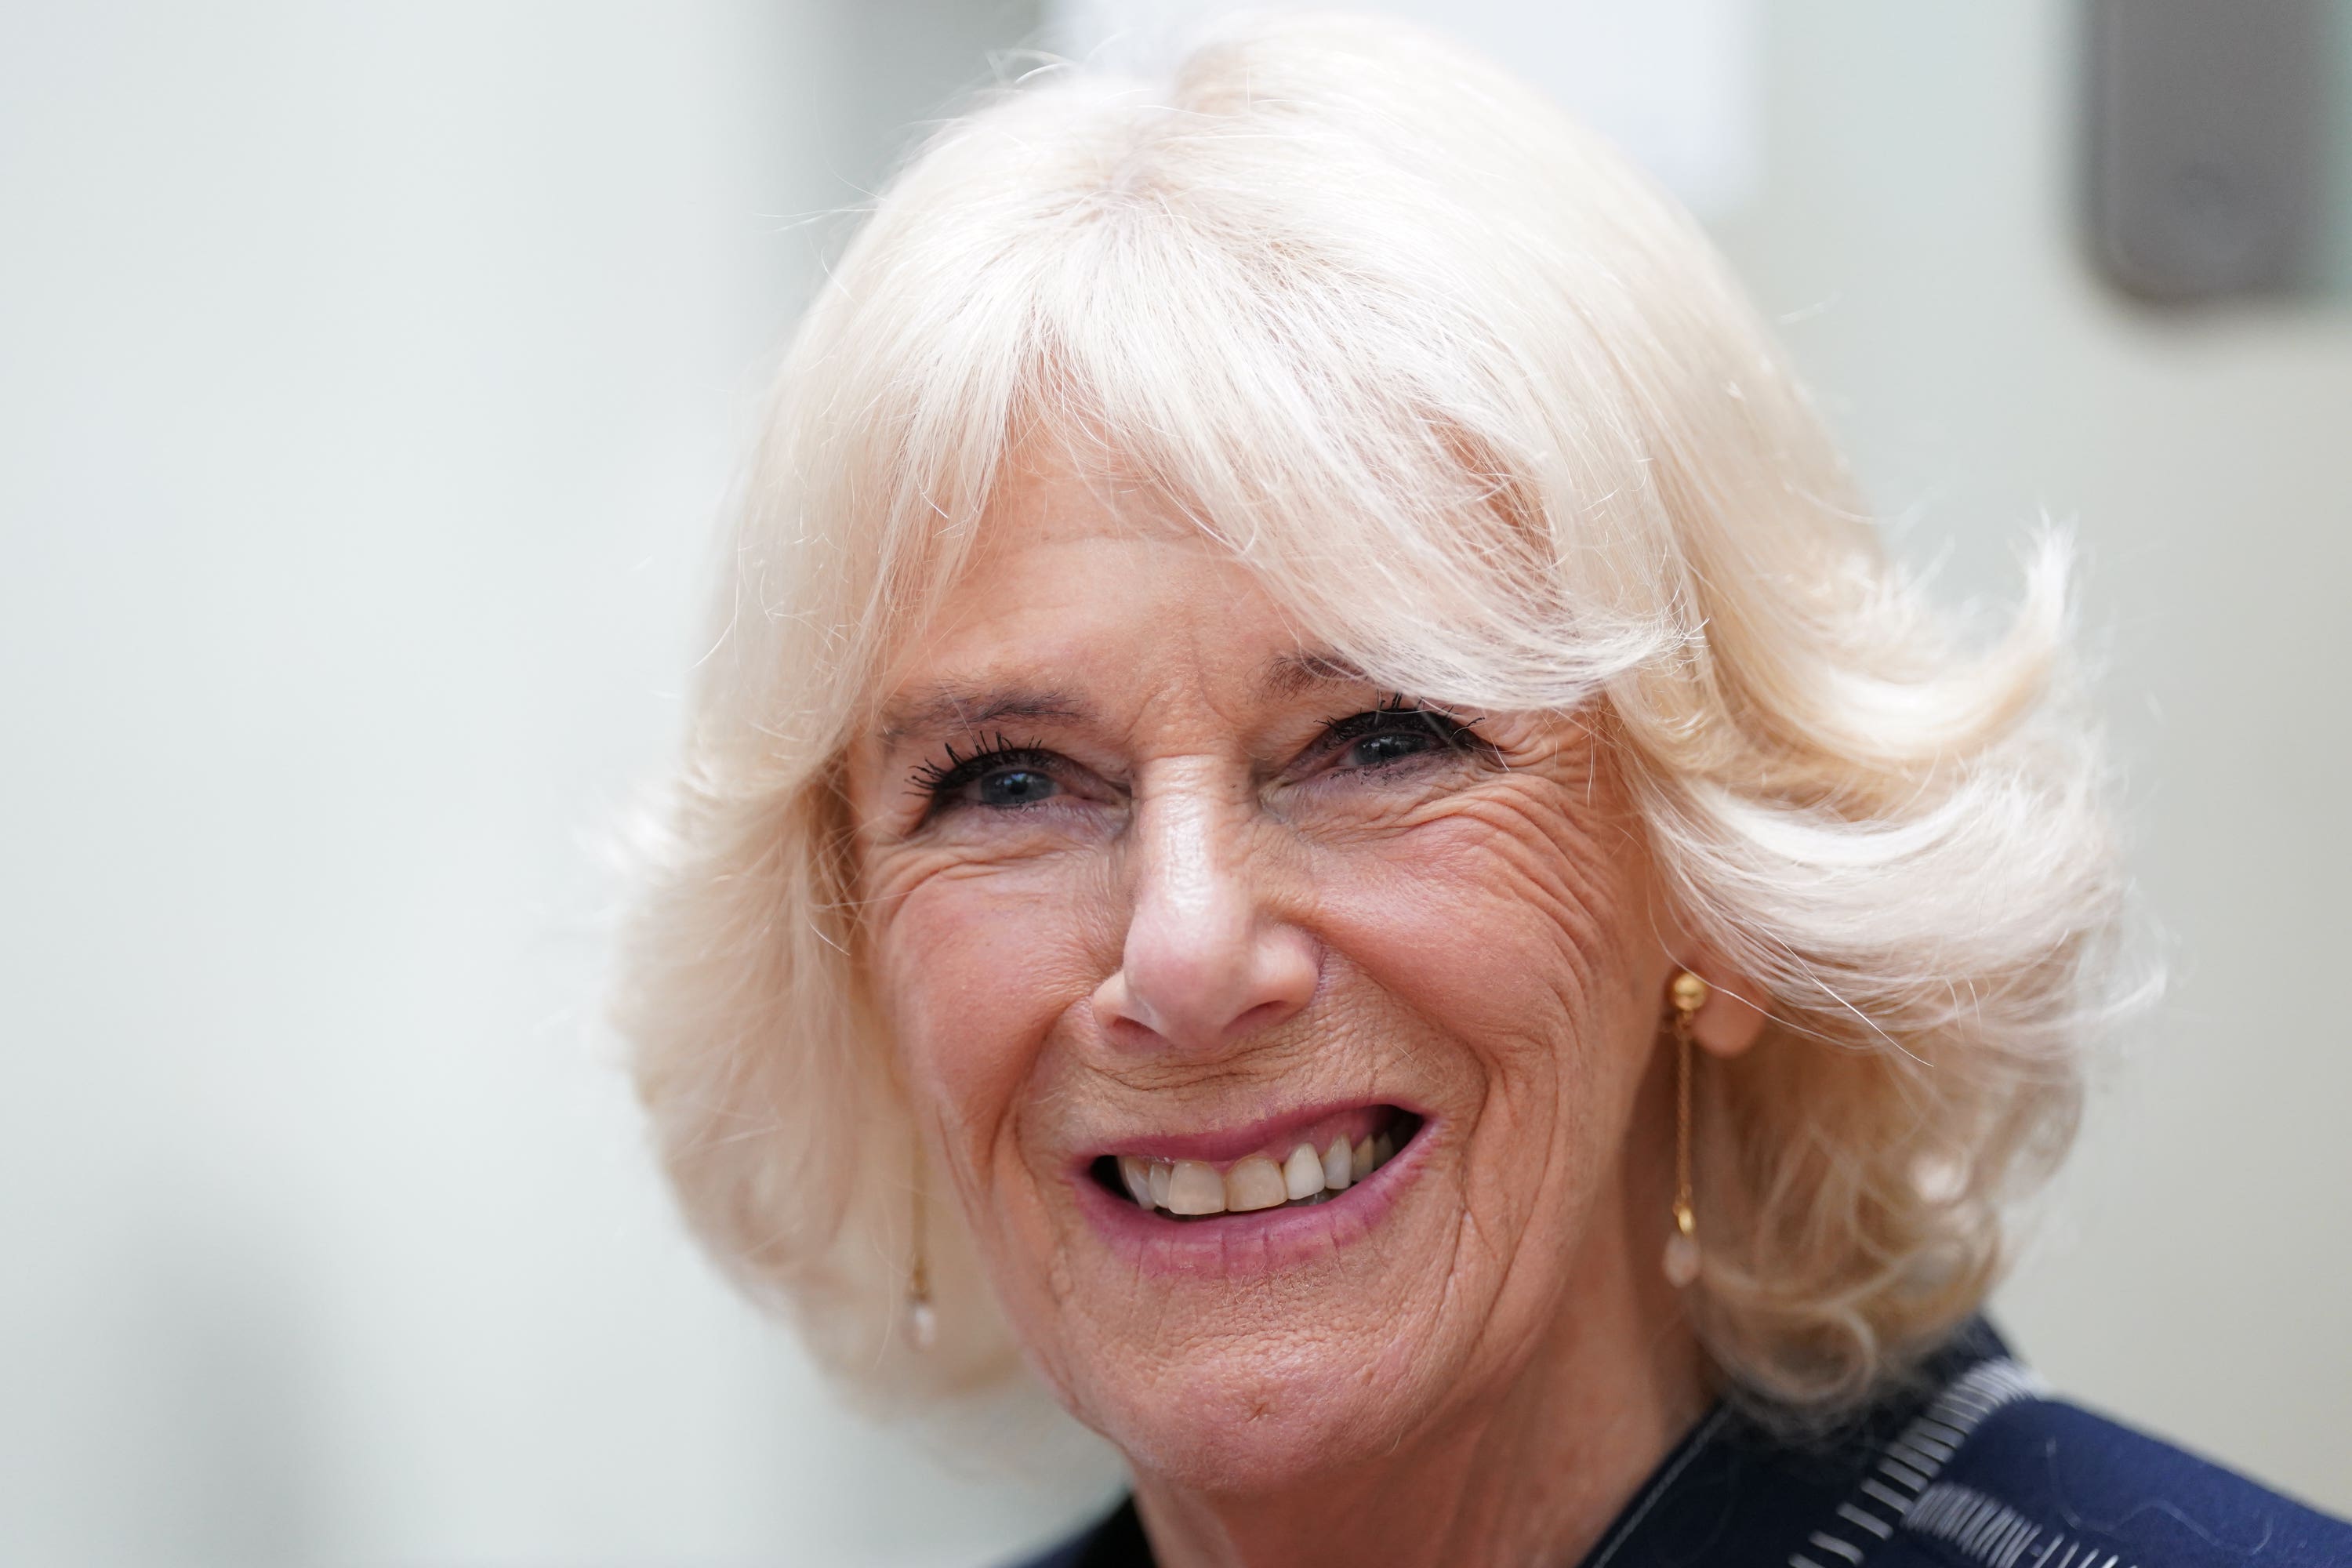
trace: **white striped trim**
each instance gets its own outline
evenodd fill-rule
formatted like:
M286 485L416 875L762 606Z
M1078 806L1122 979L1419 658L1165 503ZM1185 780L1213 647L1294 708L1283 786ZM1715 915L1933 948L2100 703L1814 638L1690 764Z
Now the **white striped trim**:
M1849 1524L1861 1526L1878 1541L1886 1540L1934 1488L1936 1476L1987 1416L2008 1404L2044 1394L2047 1386L2029 1369L2006 1357L1982 1362L1952 1382L1886 1446L1875 1468L1876 1475L1859 1481L1856 1495L1839 1506L1838 1516ZM1789 1568L1835 1568L1835 1559L1860 1568L1869 1547L1826 1528L1809 1536L1809 1546L1833 1558L1827 1565L1803 1550L1790 1554ZM1989 1564L1989 1568L2018 1568L2013 1555L2006 1562ZM2024 1568L2066 1568L2070 1565L2033 1563ZM2087 1562L2072 1568L2116 1568Z
M1909 1487L1914 1495L1925 1488L1938 1467L1930 1462L1924 1469L1915 1469L1889 1456L1882 1458L1878 1468L1880 1472Z
M1849 1502L1840 1504L1837 1510L1840 1516L1860 1525L1881 1540L1890 1538L1894 1527Z
M2002 1502L1971 1488L1951 1483L1937 1483L1921 1495L1904 1521L1905 1529L1948 1542L1991 1568L2014 1568L2018 1557L2040 1540L2040 1528Z
M1838 1554L1852 1563L1859 1563L1862 1560L1862 1550L1840 1538L1822 1531L1814 1531L1809 1537L1810 1543Z
M2102 1563L2096 1546L2084 1552L2084 1541L2069 1539L2064 1531L2048 1531L1991 1496L1964 1485L1940 1481L1921 1495L1904 1521L1905 1529L1948 1542L1989 1568L2123 1568L2119 1553L2109 1553ZM2029 1561L2024 1559L2037 1546L2041 1549ZM2052 1561L2063 1545L2065 1553Z
M1908 1505L1908 1499L1889 1489L1874 1479L1865 1478L1860 1484L1859 1490L1887 1506L1898 1519Z

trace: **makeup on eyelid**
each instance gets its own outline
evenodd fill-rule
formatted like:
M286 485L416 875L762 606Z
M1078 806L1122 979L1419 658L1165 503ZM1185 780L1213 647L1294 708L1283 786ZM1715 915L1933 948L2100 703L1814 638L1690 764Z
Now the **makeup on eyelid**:
M1436 748L1454 752L1476 752L1486 744L1477 731L1478 721L1398 694L1388 694L1378 706L1329 722L1302 753L1302 758L1389 739L1406 742L1434 741ZM1055 773L1067 760L1040 741L1017 742L1003 731L992 736L977 737L974 749L961 754L952 741L942 745L943 757L920 763L909 775L909 786L931 798L927 816L952 803L955 793L998 774L1019 769L1034 773L1059 792L1063 782ZM1399 755L1358 764L1352 771L1375 772L1429 753L1426 745ZM1052 796L1041 795L1037 799L966 802L999 809L1018 809Z

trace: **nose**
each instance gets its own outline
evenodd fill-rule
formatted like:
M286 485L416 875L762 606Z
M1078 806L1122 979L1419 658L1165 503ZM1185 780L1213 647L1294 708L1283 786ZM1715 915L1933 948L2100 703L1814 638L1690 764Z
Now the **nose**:
M1093 994L1094 1011L1111 1035L1129 1043L1204 1054L1292 1018L1311 1000L1318 979L1321 948L1306 931L1265 909L1261 886L1273 869L1250 853L1249 836L1233 807L1208 790L1169 790L1139 801L1132 826L1129 920L1119 966Z

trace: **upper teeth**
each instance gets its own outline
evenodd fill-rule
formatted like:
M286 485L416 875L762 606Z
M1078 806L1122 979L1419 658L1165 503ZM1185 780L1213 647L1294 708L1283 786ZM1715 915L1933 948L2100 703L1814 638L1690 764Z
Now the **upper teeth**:
M1281 1163L1265 1154L1250 1154L1222 1173L1209 1163L1193 1160L1167 1161L1130 1155L1118 1158L1121 1179L1136 1204L1147 1209L1164 1208L1181 1216L1250 1211L1315 1200L1327 1191L1339 1192L1365 1178L1393 1156L1396 1148L1389 1131L1360 1138L1352 1146L1344 1137L1336 1138L1319 1155L1311 1143L1301 1142Z

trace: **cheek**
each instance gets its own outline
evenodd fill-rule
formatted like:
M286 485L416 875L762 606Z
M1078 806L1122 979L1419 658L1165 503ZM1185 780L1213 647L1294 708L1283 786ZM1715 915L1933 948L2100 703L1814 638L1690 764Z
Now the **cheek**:
M1471 1045L1494 1066L1545 1075L1591 1068L1591 1052L1576 1048L1596 1037L1612 1037L1639 988L1631 950L1643 918L1642 864L1634 842L1613 816L1590 825L1528 796L1540 785L1467 803L1389 843L1356 851L1328 905L1349 930L1341 941L1387 990L1441 1028Z
M977 874L949 869L925 879L893 901L875 937L879 1001L913 1088L952 1145L946 1152L961 1173L975 1171L984 1152L973 1141L989 1139L1004 1124L1058 1019L1094 988L1097 941L1084 879L1066 866Z

